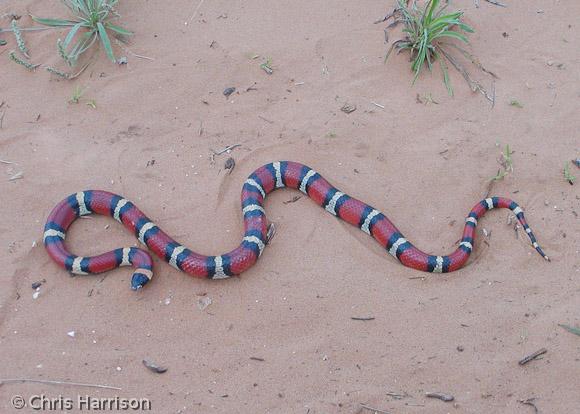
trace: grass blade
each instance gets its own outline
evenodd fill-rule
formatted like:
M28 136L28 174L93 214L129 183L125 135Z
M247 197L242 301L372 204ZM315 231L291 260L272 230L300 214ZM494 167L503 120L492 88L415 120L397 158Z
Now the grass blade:
M114 62L116 62L116 59L114 55L108 35L104 26L101 22L98 22L97 25L100 38L103 45L109 58Z
M119 26L108 23L105 26L106 28L111 30L119 34L127 36L133 35L133 32L131 32Z
M563 324L559 324L559 326L563 328L569 332L574 334L580 336L580 328L572 327L568 325Z
M68 20L57 19L43 18L32 16L32 19L36 22L47 26L58 27L74 26L77 22Z
M446 30L437 34L432 38L433 40L439 38L445 37L449 37L457 39L464 42L465 43L469 43L467 38L463 34L453 31Z
M67 49L70 43L78 31L83 25L82 21L73 26L67 35L62 45L65 50Z

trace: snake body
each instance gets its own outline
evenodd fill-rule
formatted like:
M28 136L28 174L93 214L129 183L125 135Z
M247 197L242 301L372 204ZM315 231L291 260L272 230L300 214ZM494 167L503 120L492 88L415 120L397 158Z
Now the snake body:
M403 265L421 271L436 273L452 272L464 266L472 251L478 220L489 210L496 208L507 208L513 212L539 254L549 260L540 247L525 219L523 210L512 200L501 197L489 197L476 204L467 216L462 238L456 250L448 256L441 256L426 254L412 245L382 212L336 189L316 171L300 163L288 161L280 161L264 165L252 173L243 185L241 199L245 233L241 243L236 249L218 256L207 256L194 252L169 237L131 202L120 196L109 192L97 190L82 191L69 196L56 205L48 217L44 230L44 244L49 255L57 264L73 274L88 274L105 272L121 266L132 266L136 268L132 276L131 285L134 290L139 289L152 279L153 261L147 250L134 247L119 248L97 256L85 257L70 254L65 245L66 231L76 218L93 213L112 216L135 234L139 241L172 266L193 276L214 279L222 279L241 274L257 262L267 243L267 231L268 223L263 206L266 195L277 189L285 187L298 189L331 214L359 228L373 238Z

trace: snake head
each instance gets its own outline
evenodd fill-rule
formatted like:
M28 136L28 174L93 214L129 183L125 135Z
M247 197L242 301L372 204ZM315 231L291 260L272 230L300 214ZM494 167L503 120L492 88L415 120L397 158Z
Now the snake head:
M152 275L152 271L148 269L139 268L135 270L132 276L131 285L131 290L137 290L141 288L151 280Z

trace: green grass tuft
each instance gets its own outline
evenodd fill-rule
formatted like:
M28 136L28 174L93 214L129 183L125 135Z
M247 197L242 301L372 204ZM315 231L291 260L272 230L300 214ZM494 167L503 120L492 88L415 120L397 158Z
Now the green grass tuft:
M413 84L417 79L421 71L425 66L430 72L436 60L438 61L443 75L443 81L448 91L449 95L453 95L453 90L450 82L447 62L457 69L464 77L473 90L479 90L487 96L486 92L475 82L471 79L463 67L446 51L446 46L451 46L460 51L464 56L468 56L472 63L478 65L479 63L474 57L458 45L444 42L456 40L464 44L468 44L467 33L473 33L474 29L462 21L463 11L457 11L445 14L447 4L442 6L440 0L428 0L423 8L418 7L416 0L410 0L410 4L404 0L398 0L398 6L392 16L395 20L390 26L400 23L404 25L403 31L405 37L394 42L385 56L385 63L394 49L398 51L409 51L411 55L411 69L414 73Z
M514 107L522 109L524 107L522 103L515 99L511 99L509 104Z
M513 165L512 152L510 148L509 144L507 144L502 152L501 157L498 161L504 170L499 169L496 175L490 178L490 181L498 181L504 178L510 173L514 171Z
M567 182L571 185L575 184L576 178L571 172L570 169L570 163L567 162L564 167L563 172L564 177Z
M76 65L81 55L92 47L95 43L100 42L110 60L116 63L116 59L112 49L110 35L117 35L127 36L133 33L110 22L120 16L113 9L119 0L62 0L65 6L70 10L74 17L69 20L48 18L32 17L35 22L52 27L70 27L69 31L64 41L58 40L57 45L59 55L71 66ZM76 38L76 43L72 42Z
M73 90L69 103L73 103L78 104L85 91L82 87L77 85Z

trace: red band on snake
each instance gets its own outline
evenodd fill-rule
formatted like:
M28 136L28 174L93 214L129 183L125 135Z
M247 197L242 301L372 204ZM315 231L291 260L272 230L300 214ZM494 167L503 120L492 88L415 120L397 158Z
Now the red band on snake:
M267 244L267 229L268 223L263 206L266 195L279 188L287 187L300 190L329 213L359 228L373 238L403 265L424 272L443 273L456 271L465 265L473 249L476 227L479 219L489 210L495 208L508 208L514 213L538 253L548 260L527 223L522 210L513 200L500 197L487 198L476 204L467 216L462 238L456 250L448 256L429 255L414 247L384 214L370 206L338 190L315 171L299 162L281 161L264 165L251 174L243 185L241 197L245 233L240 245L230 252L217 256L207 256L194 252L172 239L139 210L133 203L118 195L106 191L94 190L83 191L69 196L58 204L49 215L44 231L44 244L49 255L57 264L74 274L88 274L105 272L121 266L135 266L131 284L133 289L139 289L152 278L153 261L149 253L143 249L132 247L120 248L94 257L82 257L70 253L65 245L66 231L74 220L81 216L93 213L112 216L135 234L139 241L172 266L193 276L220 279L240 274L255 264Z

